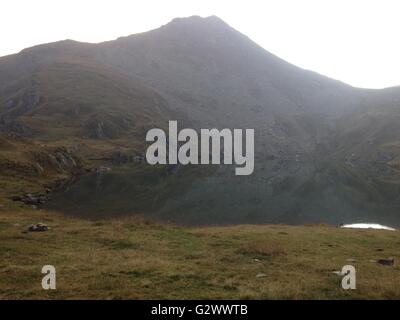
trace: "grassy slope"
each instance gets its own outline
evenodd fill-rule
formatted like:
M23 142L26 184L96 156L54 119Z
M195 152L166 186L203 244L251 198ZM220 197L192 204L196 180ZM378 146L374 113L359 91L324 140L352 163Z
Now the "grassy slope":
M19 137L11 136L0 133L0 204L7 205L12 205L11 197L15 196L19 196L25 193L45 193L45 185L51 182L58 180L68 179L81 168L88 165L81 163L75 168L63 168L58 166L57 162L54 161L54 156L61 146L56 144L52 145L45 145L36 141Z
M261 226L247 225L227 227L190 228L165 225L136 218L102 221L89 221L64 217L54 212L35 211L16 207L2 206L0 210L0 299L18 298L86 298L97 299L142 298L147 299L162 298L208 298L289 299L312 298L320 299L365 298L400 298L400 266L382 266L368 260L392 256L399 260L400 232L338 229L330 226L297 226L269 225ZM341 269L346 264L353 264L357 270L357 291L343 291L340 286L341 278L330 271ZM57 269L57 290L49 292L41 289L41 266L52 263ZM47 223L53 228L43 233L22 233L28 225L40 221ZM266 273L266 278L255 278L258 273ZM347 259L357 259L348 263Z

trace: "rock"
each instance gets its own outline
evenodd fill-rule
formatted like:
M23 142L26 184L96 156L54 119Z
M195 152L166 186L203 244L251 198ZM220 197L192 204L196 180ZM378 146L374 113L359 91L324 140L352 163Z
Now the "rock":
M52 148L43 146L40 150L30 152L32 157L36 162L36 171L40 174L48 170L55 170L60 173L78 174L83 173L84 167L81 159L66 147L60 147ZM44 187L51 188L50 186L46 186Z
M32 195L33 194L28 193L23 196L21 201L25 203L26 204L30 205L34 205L37 204L37 198Z
M99 173L103 173L110 172L112 169L109 167L102 166L97 168L96 167L96 172Z
M17 136L30 136L33 134L33 130L30 128L16 121L11 120L7 120L7 121L2 118L0 118L0 132L11 133L9 134L14 134Z
M256 278L260 278L267 277L267 275L263 273L260 273L256 275Z
M377 263L382 265L393 266L394 264L394 258L390 258L386 259L379 259L376 261Z
M36 206L46 203L49 199L48 196L40 194L36 196L33 195L29 193L28 193L21 196L16 196L12 197L12 200L15 201L20 201L27 205Z
M39 195L37 198L37 200L39 204L43 204L47 202L48 201L48 197L44 195Z
M254 258L253 261L256 262L260 262L260 260L256 258Z
M28 231L33 232L41 232L48 231L50 229L47 225L42 223L37 223L39 224L34 224L30 226L29 225Z

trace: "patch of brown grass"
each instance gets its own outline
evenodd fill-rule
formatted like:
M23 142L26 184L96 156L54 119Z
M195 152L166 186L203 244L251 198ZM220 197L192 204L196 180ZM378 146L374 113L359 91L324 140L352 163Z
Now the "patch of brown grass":
M275 241L264 241L260 242L253 242L249 243L243 247L243 248L239 251L244 254L248 254L256 256L271 257L286 255L287 255L287 252L283 246L279 243Z

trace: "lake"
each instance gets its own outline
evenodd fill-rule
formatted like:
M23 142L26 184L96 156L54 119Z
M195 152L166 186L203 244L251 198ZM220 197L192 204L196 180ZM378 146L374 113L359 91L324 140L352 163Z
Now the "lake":
M280 161L273 160L264 162L262 166L256 166L254 173L249 176L235 176L231 166L172 166L152 167L146 164L118 167L109 172L101 172L85 176L67 190L54 195L46 208L58 210L69 215L90 218L104 218L131 215L143 215L154 219L188 225L216 225L249 223L254 224L264 223L301 224L315 223L342 224L361 222L369 222L396 227L400 227L400 180L399 173L390 167L374 163L366 163L351 166L345 163Z

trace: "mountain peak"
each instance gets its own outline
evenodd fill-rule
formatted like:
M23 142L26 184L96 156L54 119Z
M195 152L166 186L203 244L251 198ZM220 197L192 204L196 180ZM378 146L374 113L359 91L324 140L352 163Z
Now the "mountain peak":
M203 17L196 15L193 16L176 18L175 18L170 22L163 27L172 28L187 28L191 29L196 28L205 29L203 28L221 29L225 29L227 28L232 29L227 23L220 18L214 15Z
M169 23L167 24L173 24L192 23L190 24L196 23L200 23L209 22L225 24L226 26L226 23L220 18L214 15L209 16L205 17L202 17L198 15L191 15L193 16L183 17L179 17L175 18Z

